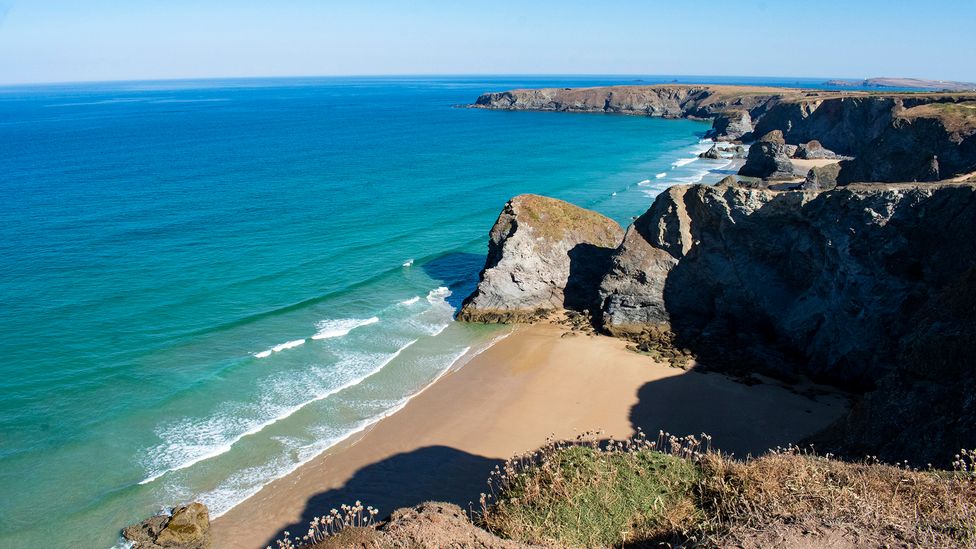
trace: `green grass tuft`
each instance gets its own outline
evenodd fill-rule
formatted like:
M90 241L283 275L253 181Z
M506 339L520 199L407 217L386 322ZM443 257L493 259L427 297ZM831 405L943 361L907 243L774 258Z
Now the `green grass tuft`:
M523 457L520 464L498 470L493 477L493 487L499 495L491 506L487 505L488 497L483 502L482 525L501 536L522 541L580 547L611 547L638 540L666 540L698 523L702 515L695 502L694 489L700 482L700 473L692 460L653 450L653 444L606 447L595 444L551 444L532 456Z

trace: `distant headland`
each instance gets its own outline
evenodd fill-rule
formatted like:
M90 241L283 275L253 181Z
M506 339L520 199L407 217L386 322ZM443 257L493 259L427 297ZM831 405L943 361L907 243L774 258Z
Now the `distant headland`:
M976 90L976 83L967 82L932 80L909 78L876 77L861 80L834 79L823 83L827 86L850 87L914 89L940 91L971 91Z

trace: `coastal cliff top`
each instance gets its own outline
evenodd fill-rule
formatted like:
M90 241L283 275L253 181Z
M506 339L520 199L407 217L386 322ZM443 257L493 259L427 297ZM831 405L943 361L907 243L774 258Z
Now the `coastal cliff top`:
M571 233L587 241L608 247L615 247L619 242L619 237L622 230L616 222L596 212L582 208L561 200L532 194L524 194L513 197L510 203L512 210L520 215L524 221L529 221L539 237L559 240L567 233Z
M976 91L884 91L862 90L832 90L809 88L708 84L658 84L654 85L623 85L567 88L520 88L499 92L490 92L481 95L473 106L487 106L486 99L504 94L513 96L542 95L566 97L573 96L605 96L610 93L632 95L677 92L695 93L706 92L714 100L724 100L752 96L771 96L781 100L796 99L809 100L813 99L822 100L850 97L911 98L960 101L965 100L976 101Z

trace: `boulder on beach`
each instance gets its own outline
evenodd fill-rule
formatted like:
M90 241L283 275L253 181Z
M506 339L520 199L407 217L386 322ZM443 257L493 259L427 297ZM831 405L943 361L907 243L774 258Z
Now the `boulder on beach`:
M799 145L794 155L795 158L802 159L837 159L838 155L832 151L823 147L819 141L815 140L812 140L807 143Z
M133 549L210 549L211 543L209 512L207 507L203 503L195 502L188 505L174 508L171 515L156 515L139 523L125 528L122 532L123 537L133 543Z

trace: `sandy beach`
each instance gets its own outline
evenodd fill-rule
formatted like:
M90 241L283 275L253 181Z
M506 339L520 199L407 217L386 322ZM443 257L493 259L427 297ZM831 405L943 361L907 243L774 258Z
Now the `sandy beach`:
M327 452L289 475L276 481L213 522L215 548L264 547L283 530L300 531L312 516L327 513L330 508L360 500L379 509L383 517L394 509L428 500L450 501L466 507L477 500L491 469L513 454L541 446L548 437L569 438L592 429L617 438L628 437L639 427L654 435L659 428L678 435L709 432L719 448L742 455L795 441L827 425L846 409L847 401L842 395L800 387L786 388L771 382L748 386L721 375L684 371L655 363L647 357L627 350L623 341L603 336L575 335L563 338L566 328L550 325L523 326L457 371L447 374L393 415L379 422L369 431Z

